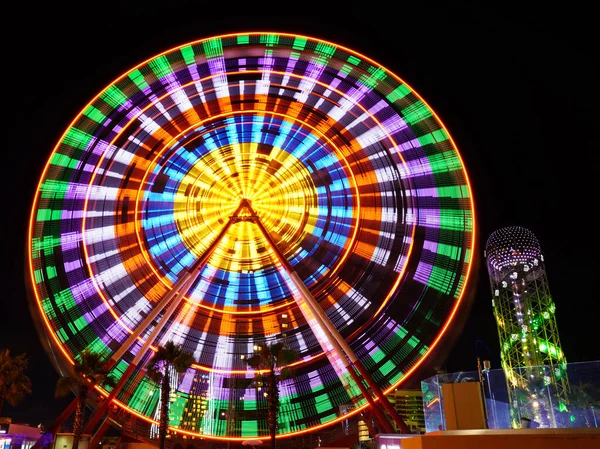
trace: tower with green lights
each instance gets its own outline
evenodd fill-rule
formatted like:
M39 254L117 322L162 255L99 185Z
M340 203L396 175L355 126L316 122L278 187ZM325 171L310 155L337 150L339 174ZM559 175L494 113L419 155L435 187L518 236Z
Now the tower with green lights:
M558 427L559 413L566 410L569 391L566 358L561 348L555 314L556 309L550 293L541 247L536 237L526 228L513 226L500 229L491 234L486 244L485 255L492 293L492 303L498 330L501 349L501 362L506 378L511 414L512 427L519 428L523 416L539 423L540 427Z

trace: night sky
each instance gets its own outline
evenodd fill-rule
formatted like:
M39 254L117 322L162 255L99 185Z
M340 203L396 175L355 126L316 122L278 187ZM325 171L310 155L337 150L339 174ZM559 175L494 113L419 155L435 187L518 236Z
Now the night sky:
M155 7L148 2L133 2L129 7L92 2L94 6L35 6L27 2L14 3L12 16L4 17L15 27L2 29L3 135L2 183L4 211L2 222L3 252L0 333L0 348L10 348L13 355L28 353L34 394L16 408L6 405L2 414L18 422L50 424L72 397L56 401L53 396L57 375L41 345L30 314L25 291L26 230L36 185L51 151L70 122L97 93L135 65L170 48L213 35L247 31L275 31L301 34L327 40L362 53L398 75L426 100L449 130L464 160L474 194L478 232L479 278L474 280L475 300L466 324L443 368L450 372L476 370L476 355L491 359L492 368L499 368L499 346L483 252L486 240L493 231L504 226L525 226L537 236L544 252L550 289L557 308L557 321L563 349L569 362L598 361L598 294L595 283L598 269L597 179L600 175L598 152L599 120L597 94L600 78L594 66L597 59L597 36L591 23L592 12L567 3L567 10L531 10L466 6L440 7L408 6L398 1L398 12L374 3L378 10L363 10L371 4L362 2L355 7L343 3L317 2L310 7L304 2L285 7L278 3L256 2L242 11L223 1L207 10L191 5L202 2L171 1Z

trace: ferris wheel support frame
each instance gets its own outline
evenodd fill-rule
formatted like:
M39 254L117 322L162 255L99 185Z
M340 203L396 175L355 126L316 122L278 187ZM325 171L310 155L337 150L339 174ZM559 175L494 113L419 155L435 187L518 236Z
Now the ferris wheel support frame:
M251 212L251 217L245 217L243 221L249 221L257 225L265 238L269 243L280 262L298 290L301 299L308 308L317 323L319 330L326 334L328 342L332 345L333 352L341 361L345 361L344 366L368 402L373 412L374 417L381 428L387 433L394 433L394 429L390 425L389 421L375 403L359 377L349 364L347 363L348 359L343 350L339 342L331 333L329 329L323 322L322 318L314 308L309 297L314 301L314 297L310 293L299 278L294 278L295 272L289 264L279 249L258 217L254 212L250 206L247 206ZM310 317L305 315L306 322L310 322ZM299 305L299 310L304 314L303 308ZM327 352L329 348L323 347L323 351Z
M31 449L41 449L43 445L44 436L48 434L54 435L67 418L73 413L76 408L78 400L77 395L65 408L61 413L48 428L45 432L40 435L34 444Z
M242 203L231 216L217 236L187 273L176 282L170 292L163 298L155 309L132 333L127 340L116 353L124 353L151 323L170 301L169 306L144 343L115 386L100 407L94 411L83 431L90 434L122 388L138 366L141 359L146 354L152 343L164 326L204 267L219 243L235 219L237 215L243 208ZM112 367L120 357L112 356L111 361ZM98 442L102 435L94 437L90 444Z
M398 428L404 433L411 433L406 425L389 402L381 390L371 377L349 345L333 325L291 265L281 252L253 209L249 200L243 198L238 207L215 239L191 269L176 283L172 289L159 304L158 309L152 318L148 317L126 341L126 345L131 346L141 333L160 312L171 301L167 310L160 320L165 323L179 304L185 293L198 276L232 223L243 220L250 221L257 225L297 289L300 295L312 313L333 347L336 354L342 361L346 360L345 367L368 402L371 410L378 423L386 433L395 433L394 428L376 403L378 399ZM104 414L140 361L164 325L157 324L132 362L120 378L117 384L103 403L94 413L83 431L90 433ZM90 443L91 447L99 442L106 429L101 428L94 434ZM240 212L245 209L250 212L250 216L239 217ZM364 380L371 390L365 388Z
M332 323L314 297L307 288L289 262L284 256L254 211L248 200L242 200L248 204L246 206L252 214L251 219L259 228L267 240L301 296L326 334L340 360L346 360L345 367L350 374L369 403L373 412L381 423L387 433L396 433L375 402L378 399L402 433L410 434L411 432L392 406L385 395L359 360L355 353ZM371 390L367 390L362 382L363 378ZM356 374L357 370L362 379ZM371 391L375 397L371 397Z

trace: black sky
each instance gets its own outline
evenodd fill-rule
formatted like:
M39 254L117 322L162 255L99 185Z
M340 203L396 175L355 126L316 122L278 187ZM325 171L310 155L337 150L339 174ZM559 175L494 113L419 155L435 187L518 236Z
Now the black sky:
M2 287L0 321L0 347L29 355L34 394L18 407L5 406L3 413L18 422L49 423L71 399L54 400L53 391L57 376L33 326L26 299L24 266L27 224L37 182L52 149L73 118L99 92L120 75L146 59L175 46L214 35L241 31L274 31L296 33L323 39L354 49L386 67L412 86L438 114L457 144L469 174L475 200L478 227L480 262L487 237L498 228L515 225L526 227L537 236L545 256L550 289L557 307L557 321L563 348L569 362L600 360L597 342L600 297L595 282L598 275L598 205L599 151L598 72L594 67L598 56L598 38L592 22L593 12L570 1L562 10L462 5L435 7L393 2L395 9L379 3L302 2L287 6L282 3L257 2L240 9L232 2L215 2L206 10L197 2L171 1L162 4L131 2L120 6L101 3L35 6L27 2L15 3L2 32L3 127L2 188L4 194ZM486 268L482 265L476 285L476 298L465 328L445 363L447 371L476 370L476 340L482 341L490 350L490 355L479 346L480 356L491 358L492 367L499 368L499 346Z

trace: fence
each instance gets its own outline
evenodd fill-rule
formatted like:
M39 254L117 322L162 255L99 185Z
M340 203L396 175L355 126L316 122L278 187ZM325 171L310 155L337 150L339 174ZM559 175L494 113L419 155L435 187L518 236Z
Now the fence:
M530 427L565 428L600 427L600 361L567 363L566 370L568 382L568 392L565 397L559 397L548 376L533 374L547 372L547 366L517 368L522 376L531 379L527 384L511 385L511 394L509 399L506 375L502 369L483 370L481 381L478 371L438 374L421 382L426 432L446 430L442 391L442 384L472 381L480 381L487 419L487 427L491 429Z

